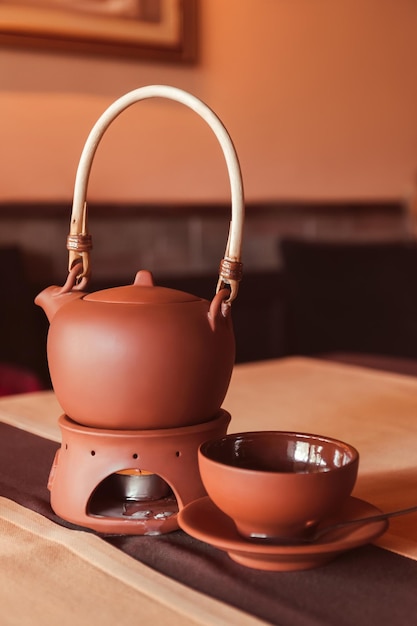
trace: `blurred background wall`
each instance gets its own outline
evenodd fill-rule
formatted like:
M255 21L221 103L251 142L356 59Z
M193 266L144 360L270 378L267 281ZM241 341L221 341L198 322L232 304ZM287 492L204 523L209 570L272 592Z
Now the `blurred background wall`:
M417 2L413 0L208 0L199 0L199 62L188 66L137 60L86 56L67 53L0 48L0 201L66 201L71 198L76 168L85 139L94 122L114 99L139 86L155 83L171 84L186 89L207 102L225 122L239 153L248 201L287 199L398 199L404 195L417 167ZM92 173L89 196L93 201L141 202L228 201L229 191L225 168L218 145L203 121L180 105L162 100L137 104L114 123L99 148Z

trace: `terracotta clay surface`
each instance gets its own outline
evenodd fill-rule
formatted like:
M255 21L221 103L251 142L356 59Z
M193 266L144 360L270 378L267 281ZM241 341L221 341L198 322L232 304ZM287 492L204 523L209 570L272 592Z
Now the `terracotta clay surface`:
M274 431L254 432L230 434L224 437L203 443L199 450L199 467L203 483L210 498L224 513L233 519L240 534L246 537L273 538L280 539L300 537L324 518L337 511L350 495L356 482L359 460L359 454L352 446L330 438L309 434Z
M351 526L332 531L315 543L298 544L268 543L262 544L242 537L238 532L232 520L218 509L207 496L189 504L179 513L178 520L182 529L192 536L228 553L231 559L242 565L256 569L272 571L294 571L314 568L325 564L344 552L371 542L384 533L388 527L388 520L377 521L360 526ZM349 497L335 515L323 520L323 526L351 519L381 513L380 509L358 498Z
M62 293L59 287L49 287L37 297L36 302L42 306L50 319L48 338L48 362L52 383L59 402L66 414L78 423L97 428L130 429L170 428L202 423L212 418L220 408L228 388L235 357L235 346L230 307L222 307L229 290L221 290L211 302L182 292L152 285L149 272L141 272L134 284L89 294L74 290Z
M206 495L198 470L197 449L202 442L225 435L231 418L229 413L221 409L212 420L203 424L171 429L151 430L117 430L95 429L78 425L66 416L60 416L59 423L62 435L62 444L56 455L50 474L48 486L51 493L51 506L60 517L72 523L106 533L141 535L166 533L177 529L177 512L186 504ZM124 497L112 484L115 477L120 478L120 472L143 470L146 478L149 473L153 473L166 482L172 496L161 494L159 499L146 501L131 499L127 492Z

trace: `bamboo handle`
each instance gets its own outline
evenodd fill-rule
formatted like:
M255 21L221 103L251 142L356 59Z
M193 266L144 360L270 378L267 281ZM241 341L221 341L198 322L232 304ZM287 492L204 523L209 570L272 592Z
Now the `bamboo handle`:
M174 100L187 106L198 114L206 121L216 136L222 148L228 170L231 190L231 209L232 215L225 254L220 264L217 292L226 285L230 286L230 296L227 300L228 304L236 298L239 282L242 276L241 247L244 217L244 199L242 179L238 158L230 136L217 115L203 102L189 93L174 87L162 85L150 85L131 91L114 102L101 116L91 130L82 152L76 175L70 229L67 241L67 247L69 251L69 269L82 260L82 270L77 279L88 279L91 271L90 264L91 237L88 232L86 199L88 182L94 156L103 134L116 117L127 108L140 100L158 97Z

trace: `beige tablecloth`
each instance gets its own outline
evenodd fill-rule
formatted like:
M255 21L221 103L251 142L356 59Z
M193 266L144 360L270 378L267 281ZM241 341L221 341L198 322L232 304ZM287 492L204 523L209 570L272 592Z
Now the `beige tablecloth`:
M236 366L224 407L233 414L229 431L264 430L296 430L338 437L355 445L361 454L359 475L354 495L367 500L385 510L408 506L417 503L417 379L350 366L298 358ZM0 588L3 615L15 615L15 619L1 623L10 624L87 623L114 624L151 622L155 624L255 624L261 621L189 589L137 562L89 533L61 528L40 516L4 498L0 500L0 553L8 558L7 567L0 567ZM62 411L51 391L0 399L0 421L56 441L61 439L56 419ZM392 520L389 532L378 541L379 546L417 560L417 515ZM73 612L68 613L68 597L74 603ZM39 592L51 588L50 597ZM140 620L136 610L140 603Z
M59 526L41 516L6 499L0 497L0 599L1 609L0 623L4 626L56 626L79 626L97 624L104 626L143 624L156 625L191 626L208 624L254 626L262 621L179 584L126 555L91 533L69 530Z

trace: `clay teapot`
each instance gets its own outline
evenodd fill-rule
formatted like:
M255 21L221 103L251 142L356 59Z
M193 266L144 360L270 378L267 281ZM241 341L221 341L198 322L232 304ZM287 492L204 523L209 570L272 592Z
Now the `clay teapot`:
M211 420L220 408L228 388L235 358L235 344L230 309L236 296L242 272L240 254L243 219L243 191L239 164L233 144L221 121L207 105L187 92L169 86L155 85L137 89L116 100L98 120L87 138L76 174L70 232L67 241L69 253L69 274L64 287L48 287L36 297L35 302L43 308L50 322L47 345L48 363L53 387L59 402L68 417L85 426L113 429L151 429L170 428L202 423ZM90 261L91 237L87 230L86 191L93 158L102 135L113 120L124 110L137 101L154 97L164 97L184 104L199 114L213 130L222 148L228 169L231 187L232 217L225 255L221 262L216 294L211 302L187 293L154 285L152 275L146 270L138 271L133 284L89 293L87 287L91 272Z

